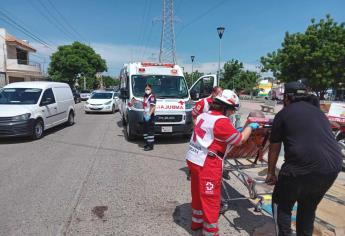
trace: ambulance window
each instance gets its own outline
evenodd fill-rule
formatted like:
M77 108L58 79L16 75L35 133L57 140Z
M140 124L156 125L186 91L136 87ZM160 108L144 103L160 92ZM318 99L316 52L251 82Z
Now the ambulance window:
M204 77L204 78L199 80L193 87L190 92L191 94L192 100L197 100L210 96L212 92L214 79L213 77Z

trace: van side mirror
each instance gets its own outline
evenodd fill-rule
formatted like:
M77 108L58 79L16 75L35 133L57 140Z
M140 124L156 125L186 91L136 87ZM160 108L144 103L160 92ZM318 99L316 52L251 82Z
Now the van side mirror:
M40 105L43 106L44 106L48 105L52 103L52 98L48 98L50 97L46 98L43 100L42 100Z
M129 99L129 93L128 89L124 88L121 88L120 90L120 94L119 98L124 99Z

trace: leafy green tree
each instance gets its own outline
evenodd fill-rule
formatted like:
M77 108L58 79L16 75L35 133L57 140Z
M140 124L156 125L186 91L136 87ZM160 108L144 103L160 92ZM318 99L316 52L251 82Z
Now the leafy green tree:
M257 72L251 71L245 70L247 71L240 71L239 75L235 77L234 86L235 86L235 90L243 93L250 94L252 95L253 93L256 89L257 82L260 77L260 76Z
M257 80L260 78L260 75L256 72L245 70L244 71L243 63L237 60L232 59L232 60L224 64L223 72L222 73L222 77L220 81L220 84L223 88L228 89L234 89L239 92L244 92L250 94L256 89Z
M73 86L80 79L79 83L82 87L83 83L82 78L84 75L88 80L95 81L88 83L92 88L91 84L95 84L97 80L96 79L95 74L98 72L103 72L107 70L106 61L102 59L100 55L95 53L95 51L90 47L86 45L79 42L74 42L73 44L67 45L59 46L57 51L51 56L51 61L49 65L48 72L53 81L57 81L66 82Z
M276 78L284 82L295 81L301 78L307 78L311 89L319 94L322 99L327 89L332 88L337 88L340 84L345 82L345 23L338 24L327 14L326 19L322 19L316 23L315 19L311 19L311 25L309 25L304 33L298 33L290 34L288 31L285 35L284 41L281 48L272 53L268 53L266 56L261 58L261 62L263 65L263 71L272 71Z
M184 72L185 78L187 82L188 87L191 87L194 82L199 78L205 74L201 72L200 72L197 70L192 73L185 72L185 74Z
M119 85L120 81L119 80L115 80L113 77L109 76L102 76L103 84L104 86L108 88L109 87L111 87Z
M220 86L226 89L232 89L235 81L239 79L238 78L240 74L243 69L243 63L237 60L232 59L232 60L225 63L222 71L221 72Z

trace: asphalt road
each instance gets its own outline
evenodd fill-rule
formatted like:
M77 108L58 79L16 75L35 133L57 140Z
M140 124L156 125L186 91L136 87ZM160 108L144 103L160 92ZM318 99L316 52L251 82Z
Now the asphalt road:
M124 137L119 114L84 114L81 104L77 104L76 124L71 127L59 127L49 131L43 139L36 141L22 139L0 140L0 235L148 235L191 235L190 227L190 182L186 181L185 155L188 140L179 137L158 138L154 151L148 152L142 151L142 141L127 142ZM249 201L238 201L231 204L230 209L220 220L221 235L251 235L255 229L271 221L271 218L260 213L255 213ZM237 180L230 180L228 187L232 197L238 197L247 192Z

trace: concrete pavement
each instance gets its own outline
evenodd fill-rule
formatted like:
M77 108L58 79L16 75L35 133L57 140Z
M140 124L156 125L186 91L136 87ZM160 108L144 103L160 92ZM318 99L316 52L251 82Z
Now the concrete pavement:
M71 127L61 127L50 130L42 140L30 141L24 139L0 140L0 235L143 235L189 235L194 234L189 230L191 213L190 204L190 182L186 181L185 155L188 140L178 137L158 138L154 151L146 152L142 151L142 141L129 142L125 140L119 114L84 114L81 104L77 104L76 124ZM221 235L251 235L256 228L271 222L271 218L263 214L254 212L252 204L246 200L232 203L229 211L219 219ZM228 188L232 197L248 196L247 190L235 179L230 179ZM244 116L252 109L251 105L243 104L242 109Z

